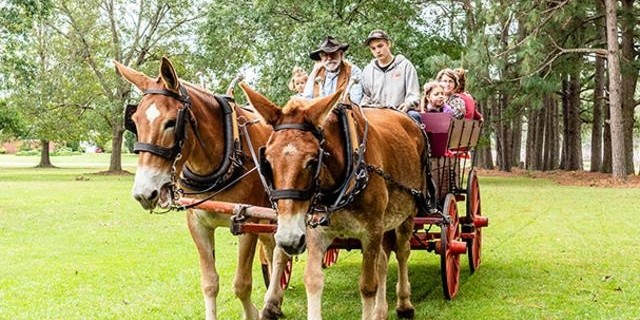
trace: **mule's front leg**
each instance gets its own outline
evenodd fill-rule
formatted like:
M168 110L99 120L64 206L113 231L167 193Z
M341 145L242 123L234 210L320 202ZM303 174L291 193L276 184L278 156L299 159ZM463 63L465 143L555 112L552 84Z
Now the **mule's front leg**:
M194 209L187 212L187 222L189 230L197 249L199 256L201 279L201 288L204 299L206 320L217 320L216 300L219 289L219 277L215 267L214 244L214 236L215 230L210 229L200 223Z
M289 257L280 249L276 247L272 250L266 250L273 253L273 258L271 261L271 266L270 282L264 300L264 308L261 315L263 320L273 320L278 319L283 316L281 309L281 304L283 300L283 296L284 292L281 285L281 278L284 272Z
M256 249L257 235L253 234L244 234L239 236L238 261L233 283L235 296L240 299L243 306L243 318L247 320L258 320L258 310L251 300L252 286L252 266Z
M363 257L360 284L360 288L362 303L362 320L381 319L386 319L386 292L379 292L379 288L381 279L386 279L386 255L382 249L382 234L372 234L369 239L362 241L363 249ZM380 303L376 303L376 297L379 302L384 301L384 305L380 305Z
M307 297L307 320L322 320L321 306L321 302L324 284L324 276L322 268L322 260L330 240L325 239L318 231L318 229L309 229L308 227L307 232L308 239L307 243L308 251L308 255L306 267L304 271L304 280Z

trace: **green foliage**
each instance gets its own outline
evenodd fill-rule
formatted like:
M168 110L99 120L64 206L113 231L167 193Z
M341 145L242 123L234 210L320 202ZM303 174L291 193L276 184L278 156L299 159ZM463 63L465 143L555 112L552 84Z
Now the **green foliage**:
M0 141L5 140L11 138L19 137L23 136L26 130L26 126L23 119L17 111L9 107L4 100L0 100Z
M68 147L57 147L56 149L51 152L51 156L64 156L79 155L83 153L81 152Z
M33 156L40 155L40 151L39 150L31 149L29 150L24 150L18 151L14 154L17 156Z
M215 90L220 92L238 72L250 71L256 74L253 85L280 104L284 103L291 94L286 87L294 65L310 71L314 63L308 56L309 52L314 51L325 36L330 35L350 45L345 57L362 69L372 58L370 52L362 43L372 29L384 29L393 38L393 52L404 54L415 64L422 82L432 77L441 64L431 58L435 55L448 55L456 59L460 58L461 48L441 35L428 35L418 29L426 23L420 15L420 7L411 1L295 1L291 0L275 1L239 1L223 0L211 5L206 21L201 27L199 41L201 45L199 66L217 80Z

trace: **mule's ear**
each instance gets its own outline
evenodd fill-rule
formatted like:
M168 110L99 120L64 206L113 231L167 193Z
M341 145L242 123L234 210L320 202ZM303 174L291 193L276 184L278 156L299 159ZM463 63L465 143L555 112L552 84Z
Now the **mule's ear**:
M178 92L180 84L177 74L174 67L168 58L162 57L161 61L160 70L160 76L163 82L167 89L172 90L170 91Z
M143 73L132 69L122 64L117 61L113 60L117 71L123 78L135 86L142 91L148 88L150 83L154 82L154 80Z
M329 114L340 97L343 91L342 89L328 96L321 98L312 100L305 108L306 110L307 120L317 127L323 126L325 120Z
M243 91L248 101L252 105L265 121L268 125L269 124L273 126L281 115L281 109L267 98L258 92L250 88L245 82L241 82L239 85Z

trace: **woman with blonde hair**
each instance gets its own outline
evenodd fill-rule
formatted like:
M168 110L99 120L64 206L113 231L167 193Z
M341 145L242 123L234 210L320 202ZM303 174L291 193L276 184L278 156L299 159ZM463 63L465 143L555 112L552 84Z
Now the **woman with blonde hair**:
M290 90L295 92L294 97L301 97L305 87L305 85L308 79L308 75L301 67L295 66L292 71L292 77L288 85L288 87Z

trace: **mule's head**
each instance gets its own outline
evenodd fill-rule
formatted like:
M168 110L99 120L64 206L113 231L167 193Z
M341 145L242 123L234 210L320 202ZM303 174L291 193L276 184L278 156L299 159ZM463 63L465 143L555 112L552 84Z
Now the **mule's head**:
M318 192L319 176L322 163L322 147L323 137L322 128L329 113L340 95L341 91L329 96L307 102L303 100L295 98L289 101L282 109L257 92L251 89L245 84L240 85L251 104L268 124L272 126L274 130L261 155L261 172L270 183L271 197L276 205L278 216L277 230L275 236L276 244L290 255L301 254L306 248L306 227L307 215L310 211L312 201Z
M134 148L138 154L138 163L132 192L132 196L140 203L143 208L149 210L159 207L167 208L171 203L172 167L180 150L179 146L187 126L185 117L189 117L188 110L184 110L185 103L186 89L182 88L175 69L169 60L163 57L160 68L160 75L154 79L141 72L134 70L114 61L118 72L121 76L145 94L137 106L129 105L125 113L125 127L137 134L137 142ZM182 165L183 160L177 164Z

